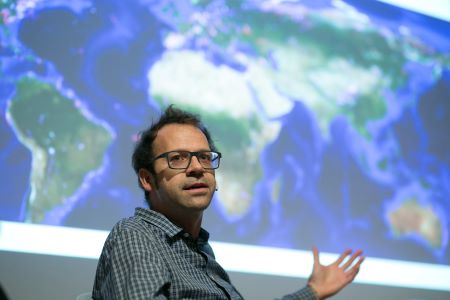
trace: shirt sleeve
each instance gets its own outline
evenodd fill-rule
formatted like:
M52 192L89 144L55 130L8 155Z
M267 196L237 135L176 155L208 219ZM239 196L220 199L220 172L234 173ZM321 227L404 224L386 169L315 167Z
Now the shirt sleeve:
M108 239L106 243L100 258L94 285L93 299L167 299L167 290L170 285L169 273L166 267L152 243L151 239L146 235L138 231L130 230L122 230L113 237Z
M283 296L280 300L317 300L316 296L314 292L309 286L305 286L305 287L299 290L294 293Z

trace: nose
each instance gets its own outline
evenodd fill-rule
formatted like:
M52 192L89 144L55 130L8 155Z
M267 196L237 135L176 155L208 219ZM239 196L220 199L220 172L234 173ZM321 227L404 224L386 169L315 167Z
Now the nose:
M194 173L192 172L198 173L202 173L204 172L204 168L203 167L200 163L197 157L198 156L192 156L191 159L190 163L187 169L186 168L186 173Z

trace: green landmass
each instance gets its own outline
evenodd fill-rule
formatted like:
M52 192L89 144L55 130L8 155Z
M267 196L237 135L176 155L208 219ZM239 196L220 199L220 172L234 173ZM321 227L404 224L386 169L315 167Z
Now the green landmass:
M437 249L441 248L443 244L442 234L443 230L441 221L431 205L431 204L426 205L419 202L414 196L405 200L397 207L388 212L388 218L391 229L395 237L400 238L412 236L418 237L421 239L432 248Z
M290 17L269 12L265 13L247 12L237 16L239 24L245 24L251 28L251 34L237 36L258 51L258 56L267 57L270 53L275 59L276 67L272 73L273 80L279 89L288 95L304 101L320 119L321 127L324 133L328 130L327 125L337 114L344 114L348 116L351 123L363 136L369 137L366 127L366 123L372 120L381 119L386 111L383 96L378 92L386 89L395 90L406 82L407 78L403 71L403 66L406 60L402 52L394 49L401 49L399 41L389 40L374 29L366 28L360 30L350 27L339 27L317 14L307 14L302 22L293 21ZM352 85L356 86L358 92L353 96L352 103L343 105L336 100ZM321 76L310 76L319 72Z
M211 45L211 49L224 57L235 58L235 49L247 49L250 60L259 60L263 59L267 61L267 73L272 79L277 89L288 96L303 101L319 118L319 124L325 136L328 129L327 125L338 114L344 114L363 137L370 138L370 134L367 130L367 123L384 117L386 106L383 94L385 90L398 90L409 80L403 65L409 60L420 61L428 64L432 61L446 62L442 55L430 49L414 36L402 36L381 30L367 20L358 19L336 9L331 18L328 11L311 11L297 4L281 3L264 11L245 8L240 1L225 1L222 7L213 1L192 1L194 5L209 12L204 17L179 19L181 31L192 39L207 39ZM354 103L342 106L337 100L349 85L356 85L357 91L353 98ZM346 60L346 65L339 69L329 69L330 62ZM308 75L321 70L329 76L316 79ZM332 93L327 90L337 81L342 81L342 85ZM364 70L369 78L360 77ZM301 7L295 14L290 12Z
M26 222L38 223L42 222L46 213L61 204L79 189L88 173L101 167L106 149L112 140L112 135L107 129L87 119L76 106L73 100L64 96L53 86L30 77L24 77L17 82L15 95L11 101L7 112L10 116L15 130L19 139L32 153L32 166L30 182L31 191L27 204Z
M366 123L371 120L375 120L383 118L387 112L387 108L383 98L379 95L379 91L374 90L373 93L369 93L357 96L357 98L355 102L351 104L346 104L342 106L341 111L346 115L347 115L353 125L358 131L361 135L369 139L371 138L366 128Z

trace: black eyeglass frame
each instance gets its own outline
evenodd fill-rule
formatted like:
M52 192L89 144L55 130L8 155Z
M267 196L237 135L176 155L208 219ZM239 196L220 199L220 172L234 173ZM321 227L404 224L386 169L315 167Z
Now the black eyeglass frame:
M161 154L152 159L151 164L153 165L154 161L161 158L166 158L167 163L169 167L169 168L179 170L184 170L188 168L190 166L192 159L193 156L196 156L201 166L205 169L209 170L213 170L219 168L220 164L220 159L222 158L222 154L220 152L214 151L194 151L194 152L182 150L172 150L174 151L169 151ZM189 153L189 160L186 167L181 168L177 168L172 166L169 160L169 155L172 153ZM217 157L211 160L211 162L218 160L217 166L214 168L209 167L209 168L204 166L198 156L204 153L213 153L217 154Z

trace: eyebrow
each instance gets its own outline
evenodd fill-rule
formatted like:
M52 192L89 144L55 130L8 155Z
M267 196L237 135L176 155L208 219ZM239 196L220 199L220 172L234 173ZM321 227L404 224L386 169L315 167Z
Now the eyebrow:
M166 151L164 152L171 152L175 151L186 152L200 152L205 151L212 152L212 150L210 149L205 149L204 148L194 151L192 151L184 149L177 149Z

